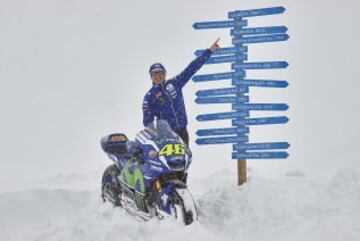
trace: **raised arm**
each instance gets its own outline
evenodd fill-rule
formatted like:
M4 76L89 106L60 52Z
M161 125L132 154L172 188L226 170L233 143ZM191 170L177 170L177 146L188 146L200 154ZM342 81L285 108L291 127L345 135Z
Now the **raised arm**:
M194 60L178 75L174 77L171 81L174 81L181 89L190 79L203 65L210 57L213 51L219 48L219 47L218 43L220 39L218 38L215 42L198 57Z

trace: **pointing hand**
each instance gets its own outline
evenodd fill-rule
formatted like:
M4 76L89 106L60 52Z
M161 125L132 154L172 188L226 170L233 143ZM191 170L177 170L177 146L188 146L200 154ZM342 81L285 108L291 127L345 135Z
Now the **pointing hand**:
M218 43L220 39L219 37L210 47L209 49L212 51L219 49L220 47Z

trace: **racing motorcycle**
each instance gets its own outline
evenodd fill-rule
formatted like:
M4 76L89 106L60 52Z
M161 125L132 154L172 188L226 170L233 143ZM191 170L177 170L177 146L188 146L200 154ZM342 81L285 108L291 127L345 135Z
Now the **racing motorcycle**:
M122 133L111 134L102 138L101 143L102 148L109 157L114 163L105 170L102 179L102 197L104 201L108 201L112 203L116 206L120 206L129 212L145 220L155 217L162 219L170 216L175 218L186 225L190 224L198 218L195 202L186 184L187 171L191 163L191 151L178 135L172 131L166 120L158 120L151 123L143 130L136 135L135 141L131 141Z

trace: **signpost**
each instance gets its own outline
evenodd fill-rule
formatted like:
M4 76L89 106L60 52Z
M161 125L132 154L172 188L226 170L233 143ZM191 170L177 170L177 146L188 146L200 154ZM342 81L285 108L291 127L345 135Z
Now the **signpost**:
M194 76L192 79L195 82L214 81L219 80L230 79L245 77L245 73L246 72L242 71L238 73L233 72L229 72L213 74L199 75Z
M235 44L241 43L244 44L256 43L271 42L281 41L285 41L290 37L286 34L276 34L274 35L263 35L254 37L250 37L234 38L232 42ZM239 35L241 35L240 33Z
M225 97L219 96L221 97L203 97L205 98L200 97L195 100L196 103L201 104L213 104L230 103L237 103L248 102L249 100L249 96L236 97L236 96Z
M248 49L247 46L242 46L244 47L234 48L236 47L221 48L216 50L212 53L213 57L214 55L231 54L239 52L247 52ZM198 56L202 54L205 50L197 50L196 52L195 50L195 55Z
M247 26L247 21L245 20L241 20L243 21L224 21L206 22L201 22L193 24L194 29L205 29L228 28L236 26Z
M257 62L239 63L240 64L234 63L232 64L232 68L235 69L271 69L282 68L286 68L288 65L289 64L285 61L273 61L269 62Z
M231 34L232 36L241 35L247 35L266 34L271 34L282 33L286 33L288 29L284 26L276 26L272 27L267 27L249 28L244 28L240 30L231 30Z
M248 127L242 128L233 127L231 128L224 128L206 129L202 129L197 131L196 134L199 136L206 136L218 135L237 134L245 134L249 133L249 129Z
M246 182L246 159L282 159L287 158L289 154L285 151L270 151L288 149L290 145L288 142L277 142L249 143L250 126L278 124L284 124L289 121L288 117L282 116L255 118L250 117L251 111L285 111L290 107L285 103L250 103L249 92L249 87L282 88L286 88L289 83L285 80L246 79L246 70L256 70L263 69L267 70L276 69L283 69L288 67L288 63L285 61L248 62L248 45L288 41L287 26L247 27L248 23L246 18L251 17L281 14L285 12L285 7L271 7L258 9L232 11L228 13L229 20L205 22L198 22L193 24L193 28L197 30L204 29L210 29L229 28L233 46L218 49L213 52L212 57L204 64L216 64L231 63L231 72L226 72L201 75L197 75L193 77L193 81L198 83L225 80L231 80L231 87L212 89L200 90L195 93L197 97L195 101L198 104L231 104L233 110L229 112L204 114L196 116L196 120L202 121L231 120L231 127L198 130L196 134L201 137L196 139L197 145L227 144L233 144L232 159L237 159L238 171L238 184L240 185ZM204 50L196 50L194 54L198 57Z
M241 86L241 87L223 88L218 89L200 90L196 92L196 95L199 97L204 97L222 95L235 94L241 92L246 92L246 94L249 90L250 89L246 86Z

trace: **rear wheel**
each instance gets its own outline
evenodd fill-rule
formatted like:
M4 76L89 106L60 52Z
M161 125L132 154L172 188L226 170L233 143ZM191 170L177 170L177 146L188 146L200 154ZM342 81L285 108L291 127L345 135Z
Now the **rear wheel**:
M120 171L115 164L113 164L106 168L106 169L103 174L102 181L102 197L104 201L108 201L112 203L116 206L121 206L120 200L120 196L122 192L121 186L120 185L118 181L118 176L120 175Z

